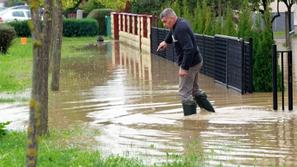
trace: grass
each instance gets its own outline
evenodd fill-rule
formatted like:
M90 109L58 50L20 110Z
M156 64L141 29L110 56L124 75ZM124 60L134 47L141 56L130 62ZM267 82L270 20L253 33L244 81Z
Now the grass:
M31 87L32 63L32 41L29 37L26 45L21 45L20 38L14 40L13 44L6 55L0 54L0 92L5 92L12 93L19 92ZM77 51L77 48L81 48L86 45L92 44L96 44L96 37L78 37L74 38L63 38L62 55L62 59L68 57L66 58L78 56L88 55L85 50Z
M53 167L51 166L60 167L68 166L79 167L91 167L95 166L106 167L143 167L147 166L141 160L129 158L122 157L117 155L113 155L106 158L103 158L100 152L93 150L87 146L82 147L83 143L81 143L87 141L81 137L85 135L85 131L76 129L72 129L70 130L54 130L50 132L50 135L43 137L39 138L38 162L38 166L47 167ZM0 137L0 167L4 167L8 166L12 167L25 166L26 136L26 132L15 132L11 131L4 136L5 137ZM182 166L193 167L202 166L199 159L196 153L191 152L185 157L177 155L168 155L168 162L160 164L155 164L151 166L172 167L184 167Z
M101 154L97 151L92 150L87 148L83 148L77 143L80 141L72 142L76 139L83 141L79 135L82 135L81 130L56 130L51 132L50 131L50 135L39 139L38 161L38 166L47 167L53 167L51 166L59 167L70 166L77 167L81 166L85 167L102 166L102 167L107 166L113 167L120 166L140 166L140 162L135 160L130 160L116 156L111 156L106 159L102 158ZM0 139L0 167L4 167L8 166L13 167L25 166L26 137L26 133L22 132L10 132Z
M278 38L283 37L284 38L285 36L285 32L281 32L283 31L279 32L274 32L274 34L273 32L274 38Z

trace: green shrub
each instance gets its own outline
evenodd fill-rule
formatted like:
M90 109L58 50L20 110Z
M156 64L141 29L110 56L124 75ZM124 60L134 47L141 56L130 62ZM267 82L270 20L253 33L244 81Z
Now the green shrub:
M87 17L87 18L96 19L99 25L99 35L106 35L107 33L106 34L106 29L105 16L109 16L112 11L112 9L95 9L91 11Z
M226 12L226 16L223 27L224 33L223 31L224 35L235 36L237 35L235 25L233 21L233 11L231 7L231 4L228 4Z
M79 20L75 19L65 19L63 22L64 26L63 31L63 36L71 37L74 36L94 36L98 34L98 26L96 20L88 19L83 19ZM10 22L9 25L11 25L15 29L17 36L22 37L29 37L31 36L31 32L29 27L28 25L28 21L16 21L14 22Z
M240 10L239 18L238 29L238 37L240 37L244 39L245 40L249 40L247 39L251 38L252 30L252 24L253 26L252 17L252 11L249 5L249 4L248 0L244 0Z
M7 132L6 127L10 122L6 122L2 123L0 121L0 137L4 136L4 134L5 136Z
M10 26L5 24L0 24L0 53L6 54L8 50L11 45L13 40L16 36L16 33L13 27Z
M18 37L30 37L31 35L31 31L28 24L28 21L13 21L15 22L10 22L9 25L13 27L14 27L15 30Z
M267 92L272 91L272 57L272 44L274 44L272 28L271 21L271 14L268 10L263 14L265 15L259 14L258 13L257 23L253 30L253 35L254 43L253 50L254 48L253 69L253 75L254 81L253 79L254 90L257 92ZM278 85L279 85L278 89L280 88L280 84L279 80L280 76L280 71L278 68L278 75L277 73L278 81ZM261 22L263 20L264 27L262 27Z
M98 24L96 20L92 19L78 19L80 20L74 19L65 19L63 23L63 36L70 37L89 36L93 36L98 35Z
M159 0L133 0L132 3L131 8L131 12L133 13L146 14L150 14L157 15L161 12L162 6L161 8L161 4ZM177 12L176 10L175 12Z

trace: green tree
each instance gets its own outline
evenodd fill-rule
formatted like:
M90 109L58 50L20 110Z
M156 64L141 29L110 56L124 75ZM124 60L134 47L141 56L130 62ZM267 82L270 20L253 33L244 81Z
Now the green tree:
M134 13L147 14L158 15L161 11L161 4L159 0L134 0L132 1L132 5L131 12Z
M103 8L104 6L97 0L89 0L82 5L81 6L82 10L84 10L84 12L89 13L94 9Z
M224 21L222 16L219 16L215 18L214 23L214 34L223 34L223 23Z
M198 33L202 34L204 29L204 26L203 19L204 21L202 8L201 4L202 5L200 1L197 1L196 7L194 11L194 18L195 22L194 20L193 27L195 28L193 28L196 33Z
M251 9L249 5L248 0L244 0L240 10L239 18L238 31L238 36L246 40L247 40L252 37L252 14Z
M204 18L203 21L204 26L203 31L202 33L205 34L209 35L213 35L214 34L215 24L213 24L214 22L212 11L211 7L209 6L205 0L204 0L202 4L202 17Z
M223 27L224 27L224 31L223 31L225 35L229 35L232 36L236 35L236 30L235 25L233 21L233 12L231 7L230 6L229 4L227 7L227 9L225 19Z
M254 56L253 61L254 59L253 68L253 76L254 90L257 91L271 91L272 89L272 44L274 43L272 34L271 21L271 12L267 9L262 16L262 14L258 14L257 18L257 22L253 34L254 44L253 49L254 47ZM263 21L264 23L264 28L262 25Z
M194 21L188 5L189 5L189 1L187 0L183 0L182 3L183 1L182 13L183 13L182 17L189 21L192 25L193 24L193 20Z
M63 0L62 3L63 8L64 10L67 9L72 9L78 7L81 2L81 0Z
M182 14L182 13L179 2L178 1L174 1L172 4L172 8L175 12L177 16L181 16Z
M128 2L130 1L128 0L98 0L99 2L107 8L113 9L115 10L119 10L121 11L125 9L127 1Z

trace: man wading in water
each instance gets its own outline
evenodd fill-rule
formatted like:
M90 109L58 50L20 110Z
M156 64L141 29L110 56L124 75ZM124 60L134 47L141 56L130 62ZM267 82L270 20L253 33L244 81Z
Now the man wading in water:
M185 20L177 17L174 11L170 8L165 8L160 15L160 19L162 20L164 26L170 29L170 31L167 35L164 41L159 44L157 51L164 49L170 44L174 43L175 50L178 56L177 63L179 67L179 93L181 97L184 115L187 116L187 115L196 114L196 103L201 107L211 112L215 112L212 106L208 100L206 94L199 89L198 80L198 75L203 63L203 60L198 47L195 40L194 34L190 27Z

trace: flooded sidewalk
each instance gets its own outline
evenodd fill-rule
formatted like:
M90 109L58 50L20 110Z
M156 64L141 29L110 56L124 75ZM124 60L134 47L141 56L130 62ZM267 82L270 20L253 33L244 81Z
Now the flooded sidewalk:
M200 87L207 92L209 100L214 104L217 113L210 113L198 110L198 114L193 116L185 117L183 115L179 97L177 93L178 87L178 68L175 64L157 56L152 56L148 53L141 53L138 49L115 42L109 42L86 49L95 51L91 56L63 59L61 79L61 91L56 93L51 92L49 104L50 127L57 128L83 124L100 131L102 135L94 136L97 142L93 147L102 151L105 155L116 154L141 158L148 163L165 161L167 154L183 154L194 151L205 158L206 167L221 164L225 166L273 166L297 166L297 136L296 91L294 91L294 112L282 111L276 112L272 110L272 93L256 93L243 95L235 91L217 83L211 78L201 74L199 79ZM11 111L26 115L28 111L26 105L0 105L0 122L9 118ZM11 129L24 126L27 118L23 115L15 119L24 124L12 124Z

